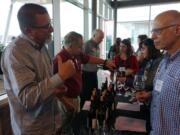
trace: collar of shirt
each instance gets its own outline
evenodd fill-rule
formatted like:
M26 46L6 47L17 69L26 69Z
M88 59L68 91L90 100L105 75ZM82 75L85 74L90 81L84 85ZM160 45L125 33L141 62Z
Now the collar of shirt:
M24 34L21 34L20 37L28 41L35 49L40 50L41 50L42 46L33 41L31 38Z
M92 44L95 48L99 48L98 43L96 43L92 38L91 41L93 44Z
M179 54L180 56L180 49L178 50L172 55L171 55L167 53L166 53L164 57L169 60L173 60L172 61L177 57L178 57Z
M63 52L63 56L64 54L66 58L70 59L74 59L74 58L64 47L61 51L62 54Z

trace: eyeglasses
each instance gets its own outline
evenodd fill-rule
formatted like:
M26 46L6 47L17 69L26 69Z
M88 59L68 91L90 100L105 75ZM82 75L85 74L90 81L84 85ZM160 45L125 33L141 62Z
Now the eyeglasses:
M176 24L172 25L171 25L160 28L152 29L151 32L153 34L160 35L162 31L168 28L173 27L178 25Z
M32 26L31 27L38 29L50 29L52 27L51 23L48 23L48 24L41 26L34 26L36 25Z

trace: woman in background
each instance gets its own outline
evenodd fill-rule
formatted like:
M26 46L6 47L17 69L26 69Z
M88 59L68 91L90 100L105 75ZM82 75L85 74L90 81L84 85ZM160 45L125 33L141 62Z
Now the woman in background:
M156 49L154 45L154 41L152 39L148 38L142 42L142 46L141 50L143 58L144 58L143 60L145 64L140 69L138 73L139 74L144 75L145 79L145 89L141 91L136 92L136 97L140 102L144 102L144 97L149 97L151 96L151 92L153 88L153 80L159 64L162 58L162 55L160 51ZM150 109L149 111L150 105L150 101L145 101L144 107L146 108L146 122L148 133L150 130Z
M108 59L113 59L115 55L118 55L120 51L121 38L116 38L115 42L110 48L108 54Z
M127 86L132 86L132 85L134 74L136 74L138 70L138 63L135 55L133 55L134 52L133 51L130 40L129 39L126 39L122 40L120 48L120 53L114 57L114 61L116 65L117 68L121 67L125 67L125 74L127 78L126 83Z

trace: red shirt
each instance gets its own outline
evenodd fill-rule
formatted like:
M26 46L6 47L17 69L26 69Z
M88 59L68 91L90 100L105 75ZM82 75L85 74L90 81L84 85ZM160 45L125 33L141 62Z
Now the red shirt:
M120 65L125 67L127 69L131 69L135 72L133 73L137 73L138 69L138 63L136 58L137 57L133 55L129 56L130 57L126 60L122 60L119 55L116 55L114 58L114 60L115 64L118 68Z
M56 55L60 55L62 59L62 62L65 62L70 59L74 62L76 70L76 73L70 78L66 80L65 81L64 83L65 85L68 89L66 95L68 97L75 98L80 95L80 94L82 87L82 77L81 64L86 64L89 60L89 55L87 55L83 53L82 52L79 56L75 57L71 56L65 49L63 49ZM58 64L57 57L55 57L54 61L53 59L54 69L54 73L57 73L58 71Z

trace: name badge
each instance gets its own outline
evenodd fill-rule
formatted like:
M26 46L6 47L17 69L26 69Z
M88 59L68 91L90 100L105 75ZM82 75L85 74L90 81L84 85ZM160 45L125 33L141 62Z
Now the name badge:
M163 83L163 81L159 80L158 79L155 83L155 89L156 91L161 92L162 87Z

